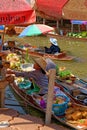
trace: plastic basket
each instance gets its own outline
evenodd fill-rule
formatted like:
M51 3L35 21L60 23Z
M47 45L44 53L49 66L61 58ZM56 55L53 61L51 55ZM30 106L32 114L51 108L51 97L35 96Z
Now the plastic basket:
M53 111L55 115L59 116L60 114L60 116L64 114L66 109L67 109L68 105L68 104L70 100L66 95L59 94L55 96L58 97L62 97L66 100L62 103L60 104L53 104L52 107L52 111Z
M29 89L31 86L31 82L28 80L24 80L24 81L18 84L19 88L24 89Z

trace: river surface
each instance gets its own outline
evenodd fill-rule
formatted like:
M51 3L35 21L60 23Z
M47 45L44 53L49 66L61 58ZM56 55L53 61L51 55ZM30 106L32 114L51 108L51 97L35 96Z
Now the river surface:
M7 108L11 108L18 111L20 114L26 114L24 110L21 106L18 101L14 95L14 94L11 90L9 86L6 87L5 96L5 107Z

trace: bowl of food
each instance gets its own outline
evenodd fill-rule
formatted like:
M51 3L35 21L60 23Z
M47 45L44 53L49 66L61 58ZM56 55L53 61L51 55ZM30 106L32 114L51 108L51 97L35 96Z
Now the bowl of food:
M62 94L59 94L55 96L53 101L52 110L54 113L54 114L58 116L59 115L63 115L65 112L68 106L68 104L70 100L66 95Z
M18 85L20 89L29 89L31 86L31 81L27 80L23 80L25 81L20 82Z
M28 71L26 72L30 71L34 71L36 69L32 68L34 67L34 64L30 63L23 63L25 64L21 64L21 67L22 71Z

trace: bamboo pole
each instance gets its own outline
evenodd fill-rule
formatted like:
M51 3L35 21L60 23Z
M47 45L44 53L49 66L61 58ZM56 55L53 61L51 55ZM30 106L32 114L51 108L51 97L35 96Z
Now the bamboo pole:
M52 111L53 97L54 85L55 81L56 71L55 69L50 69L49 74L49 78L48 91L47 103L46 112L45 123L46 125L50 124L51 120Z

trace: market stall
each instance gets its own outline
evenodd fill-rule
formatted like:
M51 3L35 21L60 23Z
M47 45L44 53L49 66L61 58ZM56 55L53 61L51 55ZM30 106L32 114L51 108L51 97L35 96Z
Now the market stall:
M77 20L71 20L71 32L73 32L74 28L73 29L74 25L78 25L78 30L80 33L81 29L80 31L80 25L85 25L86 27L86 31L87 29L87 21Z

